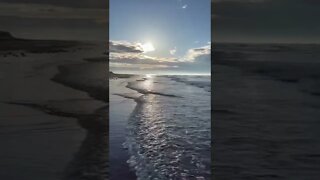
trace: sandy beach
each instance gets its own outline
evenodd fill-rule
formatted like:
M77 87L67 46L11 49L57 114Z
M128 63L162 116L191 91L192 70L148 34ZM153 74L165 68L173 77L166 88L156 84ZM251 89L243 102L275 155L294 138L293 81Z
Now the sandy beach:
M0 81L3 85L0 91L0 112L1 166L0 178L13 180L29 178L36 179L105 179L109 176L107 172L108 118L108 94L107 71L108 65L107 56L103 54L105 50L105 44L97 42L79 42L36 40L21 40L9 37L5 39L9 35L2 33L0 49L0 62L1 66ZM88 61L88 59L99 59L99 61ZM101 61L105 57L105 62Z

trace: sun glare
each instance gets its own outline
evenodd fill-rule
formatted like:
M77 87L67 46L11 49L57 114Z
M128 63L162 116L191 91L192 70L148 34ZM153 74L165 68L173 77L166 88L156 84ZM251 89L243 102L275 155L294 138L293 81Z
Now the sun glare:
M146 78L152 78L153 75L151 74L146 74Z
M148 52L154 51L155 49L152 43L149 42L147 43L142 44L142 48L145 53Z

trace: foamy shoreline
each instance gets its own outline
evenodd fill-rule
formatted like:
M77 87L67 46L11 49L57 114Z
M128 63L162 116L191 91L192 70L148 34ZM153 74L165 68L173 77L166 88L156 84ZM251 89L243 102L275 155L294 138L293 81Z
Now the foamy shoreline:
M138 79L134 76L126 78L114 78L109 80L110 86L110 90L109 94L110 98L110 117L109 121L110 127L109 133L110 137L109 151L110 163L110 179L122 179L133 180L137 179L135 172L131 171L128 162L129 158L130 159L128 150L124 146L127 136L127 129L129 117L130 117L137 105L136 101L140 95L137 92L126 87L128 82ZM117 76L115 73L113 77Z

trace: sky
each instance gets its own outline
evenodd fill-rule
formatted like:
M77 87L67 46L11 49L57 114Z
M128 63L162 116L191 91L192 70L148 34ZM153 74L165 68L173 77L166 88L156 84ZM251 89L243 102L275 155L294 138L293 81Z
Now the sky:
M114 0L110 0L110 16L109 20L110 24L110 38L109 42L110 54L110 70L115 72L126 73L135 73L143 74L147 73L154 74L210 74L211 58L210 54L211 46L211 0Z
M269 43L320 43L320 25L319 21L320 13L319 9L320 5L320 0L213 0L212 8L213 32L213 42L232 42Z
M0 31L8 31L17 37L32 39L52 39L75 40L99 40L107 42L108 40L108 0L0 0Z

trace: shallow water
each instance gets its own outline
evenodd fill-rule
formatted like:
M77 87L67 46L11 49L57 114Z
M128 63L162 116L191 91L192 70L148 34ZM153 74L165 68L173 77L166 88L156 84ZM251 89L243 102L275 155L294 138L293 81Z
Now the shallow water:
M122 94L131 93L137 93L125 87L127 80L110 80L110 96L109 94L110 99L109 104L110 102L109 111L109 150L110 174L110 178L115 180L120 179L136 179L134 172L130 172L129 167L126 161L128 160L129 156L127 152L123 147L124 142L126 137L126 129L129 117L136 105L134 100L125 98L116 94L118 93Z
M137 104L127 121L126 127L125 138L123 145L127 150L129 157L128 162L132 171L136 174L137 179L209 179L211 172L211 144L210 93L203 87L192 85L187 81L192 77L179 77L169 76L167 77L154 77L145 79L131 80L126 84L123 83L126 87L135 91L137 93L116 93L124 97L134 99ZM196 79L203 81L210 80L210 77L193 77L192 81ZM111 101L110 107L114 106ZM111 123L110 128L113 128Z

